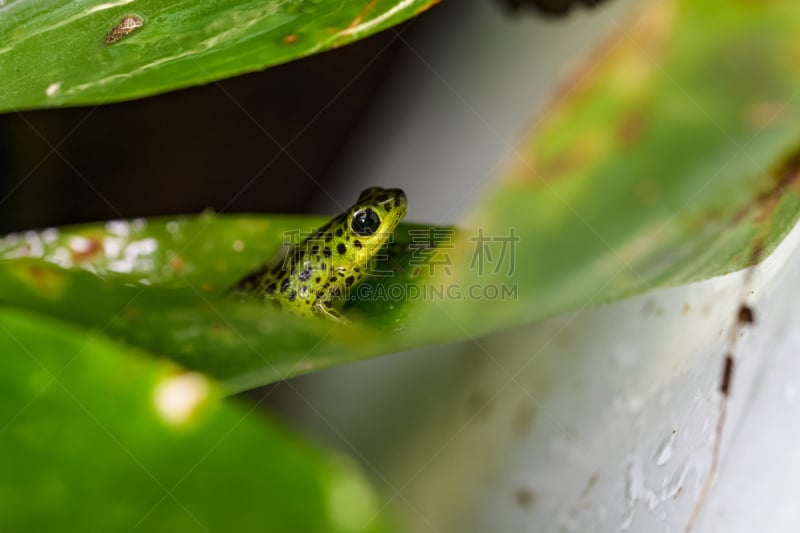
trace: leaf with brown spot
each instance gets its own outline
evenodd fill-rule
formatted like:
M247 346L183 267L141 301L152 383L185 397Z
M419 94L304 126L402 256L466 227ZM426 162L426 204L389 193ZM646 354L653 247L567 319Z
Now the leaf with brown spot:
M17 74L0 78L0 111L106 103L145 96L255 71L344 45L406 21L436 4L439 0L372 0L368 3L325 0L310 2L266 2L262 0L220 0L210 3L137 0L133 15L130 2L116 2L92 5L76 2L43 3L7 2L2 7L3 28L9 30L0 33L0 72Z

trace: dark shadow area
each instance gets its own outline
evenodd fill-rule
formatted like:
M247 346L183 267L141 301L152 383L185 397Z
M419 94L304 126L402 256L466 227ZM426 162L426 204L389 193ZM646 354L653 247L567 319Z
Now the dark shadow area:
M209 208L222 212L304 212L310 196L326 182L326 171L364 112L385 74L400 43L390 30L349 46L248 75L139 100L102 106L0 114L0 234L20 230L110 219L197 212Z

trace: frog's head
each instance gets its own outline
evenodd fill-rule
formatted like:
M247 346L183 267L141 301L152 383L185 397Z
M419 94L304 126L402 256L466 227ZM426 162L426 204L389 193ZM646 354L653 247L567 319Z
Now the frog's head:
M385 189L377 187L372 187L363 191L355 204L347 212L344 244L347 249L346 253L352 262L364 264L385 244L407 212L407 199L405 193L399 189Z

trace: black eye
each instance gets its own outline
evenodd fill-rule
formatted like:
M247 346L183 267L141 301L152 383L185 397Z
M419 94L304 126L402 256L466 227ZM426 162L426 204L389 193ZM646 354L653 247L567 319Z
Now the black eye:
M352 218L351 226L352 230L357 234L361 236L369 236L376 232L380 225L380 216L371 209L368 208L357 211Z

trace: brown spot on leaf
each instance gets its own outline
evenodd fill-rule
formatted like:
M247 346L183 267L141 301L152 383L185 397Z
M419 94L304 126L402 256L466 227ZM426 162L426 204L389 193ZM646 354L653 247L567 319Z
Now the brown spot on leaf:
M379 0L371 0L362 10L352 22L348 26L345 30L345 34L353 31L352 30L362 23L364 19L374 7L378 4Z
M104 44L109 45L116 43L124 37L133 33L144 26L144 20L136 15L127 15L110 31L104 36Z
M762 240L759 240L754 243L752 251L751 250L750 264L756 264L760 262L764 254L764 244Z
M63 277L60 273L50 269L43 268L37 265L30 265L26 267L25 272L36 288L42 293L52 295L57 292L62 281Z
M172 257L170 261L170 265L173 270L177 272L181 272L185 269L186 263L184 259L180 256L176 256L178 255Z
M78 263L91 261L98 253L102 252L103 248L102 244L97 237L87 237L79 239L80 245L78 246L70 246L70 251L73 261Z
M784 102L777 101L773 102L768 101L752 103L745 111L745 116L747 124L753 129L760 130L786 123L790 116L791 106Z
M623 118L623 119L617 130L617 136L623 146L627 147L635 143L640 138L644 128L645 123L641 113L632 113Z
M507 176L510 183L519 184L535 183L594 165L608 157L613 144L613 137L600 129L593 134L606 142L599 142L595 139L573 139L557 148L548 148L546 154L536 152L545 144L540 140L564 131L574 119L574 111L596 103L597 94L607 95L616 100L604 117L605 124L621 124L619 135L631 142L638 136L643 125L641 117L627 117L632 98L639 98L656 77L671 36L677 8L675 2L662 2L631 14L625 26L627 31L614 35L595 49L552 93L556 96L545 105L536 120L535 133L529 134L525 145L510 163Z
M518 506L525 508L530 508L534 504L536 497L535 492L531 489L524 487L517 489L514 494L515 500Z
M752 213L753 221L760 223L770 219L774 213L779 202L787 192L800 193L800 148L786 157L770 174L773 183L752 202L746 205L734 215L734 221L742 220ZM763 254L763 245L756 244L752 256L753 264L759 262Z
M292 44L296 42L298 38L297 39L297 35L293 34L287 34L281 41L285 44Z

